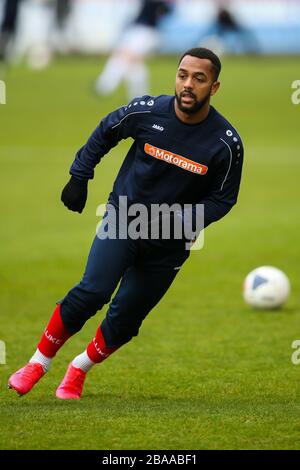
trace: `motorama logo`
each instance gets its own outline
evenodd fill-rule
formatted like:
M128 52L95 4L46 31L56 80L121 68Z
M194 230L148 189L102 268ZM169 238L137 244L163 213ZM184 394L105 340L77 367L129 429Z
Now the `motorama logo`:
M153 157L164 161L196 174L204 175L208 172L208 167L204 165L168 151L154 146L148 143L146 143L144 147L144 152Z

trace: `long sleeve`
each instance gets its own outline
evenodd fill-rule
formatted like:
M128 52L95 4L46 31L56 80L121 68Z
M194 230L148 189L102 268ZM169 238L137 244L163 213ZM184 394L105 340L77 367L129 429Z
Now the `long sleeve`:
M94 175L94 169L104 155L106 155L111 149L117 145L120 140L125 139L130 136L134 137L130 124L130 118L134 113L127 107L121 107L106 116L96 128L89 138L87 142L77 153L70 170L70 174L81 179L93 179Z

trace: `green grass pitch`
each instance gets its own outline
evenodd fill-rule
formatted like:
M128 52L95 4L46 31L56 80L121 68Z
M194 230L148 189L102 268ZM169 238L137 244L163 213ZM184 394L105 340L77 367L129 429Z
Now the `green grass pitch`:
M102 160L90 185L87 207L82 215L71 213L60 202L60 191L68 179L68 171L76 150L83 144L102 116L126 102L123 88L111 98L99 99L92 95L92 82L103 64L95 59L59 59L45 71L36 72L20 67L9 70L5 77L7 88L7 105L0 105L1 223L1 292L0 339L6 343L6 364L0 365L0 394L1 404L0 449L300 449L300 366L291 364L292 342L300 337L300 309L299 304L300 274L299 245L300 223L299 209L300 185L299 133L300 107L291 103L291 83L299 77L299 59L275 58L223 58L222 87L212 103L239 129L245 144L245 163L239 203L227 217L206 230L205 249L193 253L167 294L142 325L140 335L101 365L93 369L87 379L82 401L63 402L56 399L54 394L70 360L85 348L106 311L99 312L59 353L49 373L27 396L20 398L6 388L8 376L24 364L32 354L55 304L80 279L97 223L96 206L105 201L130 142L123 142ZM241 292L243 279L252 268L266 264L276 266L285 271L291 280L292 294L284 309L275 313L253 311L243 303ZM177 58L158 58L150 61L153 94L173 93Z

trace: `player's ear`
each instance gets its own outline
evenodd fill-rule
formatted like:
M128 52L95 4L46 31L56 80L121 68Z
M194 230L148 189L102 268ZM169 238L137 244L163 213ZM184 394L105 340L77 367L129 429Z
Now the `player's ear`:
M220 82L219 81L215 81L212 85L211 92L211 96L215 95L219 89L220 85Z

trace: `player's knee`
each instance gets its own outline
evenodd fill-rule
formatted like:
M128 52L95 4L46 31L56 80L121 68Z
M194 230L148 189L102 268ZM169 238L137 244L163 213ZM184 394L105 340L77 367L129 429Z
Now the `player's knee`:
M80 330L88 319L95 315L103 306L105 304L109 302L110 298L110 293L103 291L92 292L77 286L69 292L65 298L61 302L61 317L64 324L68 331L74 333Z
M115 318L112 318L108 315L107 315L101 326L104 335L107 343L109 347L119 347L124 344L129 342L133 337L137 336L139 332L140 324L135 324L128 322L121 321Z
M69 292L79 297L83 299L83 300L94 308L99 309L99 305L101 309L103 305L109 302L112 294L112 289L110 286L100 285L104 283L99 283L99 281L90 279L87 281L83 279L76 287Z

